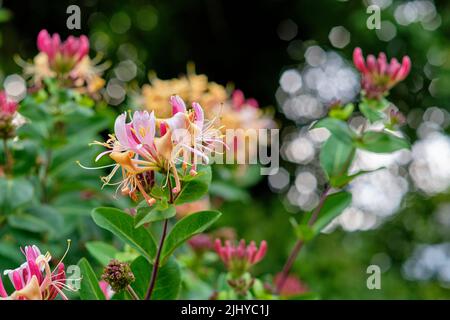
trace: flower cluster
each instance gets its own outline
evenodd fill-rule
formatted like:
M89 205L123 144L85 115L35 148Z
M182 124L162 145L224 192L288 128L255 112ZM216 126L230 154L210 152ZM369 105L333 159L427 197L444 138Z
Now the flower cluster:
M52 257L48 252L44 255L40 253L39 247L34 246L27 246L22 251L26 258L26 262L19 267L13 270L7 270L3 273L8 276L15 290L11 295L7 294L0 276L0 299L25 300L53 300L59 295L64 299L68 299L61 289L71 289L66 284L65 265L60 261L52 272L49 263Z
M238 278L248 271L250 267L261 261L265 256L267 249L267 241L262 241L258 249L254 241L251 241L247 247L245 240L242 239L237 246L233 245L229 240L225 240L225 245L222 245L222 241L220 239L216 239L215 244L215 250L223 262L230 273L234 275Z
M61 42L60 36L56 33L51 36L46 30L41 30L38 35L37 40L37 46L39 50L47 56L51 68L64 73L69 71L89 53L89 40L84 34L78 38L70 35L64 42Z
M21 60L16 61L24 68L24 74L33 79L34 85L41 86L44 79L57 77L62 80L61 84L76 88L80 91L92 94L101 89L104 85L105 81L100 76L107 67L106 63L98 66L100 58L90 59L88 54L90 46L88 37L82 35L79 37L70 36L63 42L58 33L51 35L45 30L41 30L38 35L37 40L37 46L40 52L34 59L32 64Z
M362 88L366 97L372 99L380 99L387 94L389 90L399 82L405 79L409 73L411 68L411 61L408 56L404 56L401 63L395 58L390 59L392 60L388 63L386 56L382 51L376 59L374 55L367 56L366 62L361 51L358 47L354 49L353 56L353 60L356 67L361 73L362 77L361 82Z
M231 129L235 130L242 129L243 136L239 138L244 141L249 133L248 130L268 128L275 128L276 126L272 116L268 114L260 108L258 103L254 98L246 99L242 91L238 90L231 91L219 84L213 82L209 82L206 75L198 75L191 71L188 75L179 78L167 80L163 80L155 78L151 81L151 85L144 85L142 89L142 102L147 110L154 111L157 116L167 117L170 112L170 105L166 102L169 96L175 93L188 102L197 101L204 107L205 115L206 119L215 119L220 115L219 123L222 131L225 135L227 129ZM237 143L235 140L231 141L226 141L227 146L236 152L238 148L242 148L246 147L246 143ZM245 154L252 156L258 150L245 150Z
M139 192L150 206L157 201L147 193L154 183L154 172L167 173L167 183L169 183L171 173L174 179L175 185L171 190L174 195L181 191L181 184L177 164L183 169L183 175L189 171L190 176L197 175L197 165L203 163L207 164L209 160L209 154L214 151L216 146L222 142L222 136L219 129L215 128L214 121L206 121L202 107L196 101L192 105L192 109L188 110L183 100L178 96L173 96L169 99L172 106L172 117L163 119L156 118L154 112L140 111L134 112L131 121L127 123L127 114L125 113L117 117L114 129L114 133L106 143L94 142L110 149L98 155L96 161L107 153L116 163L110 174L102 179L105 185L109 184L113 177L120 168L122 172L122 179L118 184L118 188L124 195L128 195L136 201Z

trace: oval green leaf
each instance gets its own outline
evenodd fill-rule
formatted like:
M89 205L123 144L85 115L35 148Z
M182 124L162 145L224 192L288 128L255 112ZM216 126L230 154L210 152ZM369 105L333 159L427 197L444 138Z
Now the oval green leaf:
M94 222L99 226L111 232L123 241L135 249L151 263L156 253L156 245L154 240L150 233L143 227L135 228L134 225L134 221L133 217L121 210L114 208L101 207L103 208L97 208L93 210L92 215Z
M210 226L221 216L221 213L217 211L202 211L189 215L181 220L177 222L167 237L162 250L161 257L163 263L173 251L191 237L206 230Z

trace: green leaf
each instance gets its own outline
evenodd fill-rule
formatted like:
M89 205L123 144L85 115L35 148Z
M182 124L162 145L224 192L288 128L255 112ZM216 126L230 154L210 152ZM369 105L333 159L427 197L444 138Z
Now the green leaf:
M372 123L383 119L386 117L383 111L382 111L384 108L384 104L380 103L375 100L369 100L365 99L359 104L359 108L362 114Z
M167 237L162 250L161 257L164 262L172 252L178 247L191 237L206 230L210 226L221 216L221 213L217 211L202 211L189 215L177 222Z
M167 203L161 203L159 202L149 208L148 204L144 201L139 204L137 208L137 213L135 217L135 227L137 228L147 223L159 221L163 220L168 219L176 215L176 208L172 205L169 206Z
M211 194L222 198L229 201L240 201L245 202L251 199L250 198L249 194L244 190L240 188L235 185L221 181L212 182L209 191Z
M320 152L320 164L330 180L334 178L342 176L347 174L348 169L352 162L355 153L355 149L351 143L344 143L340 140L339 140L334 136L330 136L326 142L324 143Z
M355 135L346 122L338 119L328 117L321 120L314 124L312 128L325 128L329 130L332 136L344 143L351 143Z
M402 149L409 149L410 145L407 140L391 134L386 132L367 131L363 135L361 140L357 142L357 147L361 149L376 153L390 153Z
M41 233L51 232L54 231L53 226L45 220L35 216L27 214L17 214L15 215L10 215L7 217L8 223L11 227L18 229L25 230L30 232Z
M336 177L331 178L330 181L330 185L333 187L337 188L341 188L343 187L359 176L376 171L383 169L385 169L385 167L381 167L377 169L369 171L362 170L356 173L357 174L348 175L344 175Z
M181 190L178 194L174 202L177 206L178 205L185 203L194 201L199 199L208 192L208 189L211 182L212 175L210 166L200 166L197 175L193 176L188 175L182 179L182 183Z
M180 268L176 260L172 258L163 266L159 269L153 293L151 299L154 300L172 300L177 298L181 287L181 275ZM133 273L136 279L136 281L131 284L132 287L140 298L144 300L149 284L152 270L152 266L148 261L141 257L139 257L132 262L131 267Z
M27 180L23 178L11 179L0 178L0 213L8 214L11 211L31 201L33 197L34 192L32 184Z
M81 300L105 300L105 297L99 286L97 278L93 270L88 261L84 257L77 263L80 268L82 277L81 284L79 292Z
M328 196L325 201L319 213L319 217L313 225L312 227L314 235L318 235L322 229L326 227L332 220L342 213L345 208L350 205L352 199L352 195L348 192L343 191Z
M348 103L343 107L331 108L329 112L329 116L340 120L346 120L350 117L353 112L354 108L354 104L352 103Z
M300 224L296 226L295 231L296 235L298 239L303 241L306 242L312 239L314 236L315 235L313 229L309 226L304 224Z
M150 233L143 227L135 228L134 225L134 221L133 217L121 210L114 208L108 208L104 207L102 208L97 208L92 211L92 217L97 225L111 232L135 249L149 261L151 262L156 254L156 245L154 240Z
M91 255L103 266L106 266L111 260L116 258L116 255L119 251L113 246L104 242L98 241L92 241L86 243L86 248Z

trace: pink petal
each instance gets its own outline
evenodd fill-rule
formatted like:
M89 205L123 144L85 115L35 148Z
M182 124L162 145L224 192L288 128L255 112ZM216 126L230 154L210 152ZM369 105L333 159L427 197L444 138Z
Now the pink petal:
M186 111L186 106L182 98L177 95L174 95L170 97L170 103L172 106L172 115L176 115L175 114L180 112L185 113Z

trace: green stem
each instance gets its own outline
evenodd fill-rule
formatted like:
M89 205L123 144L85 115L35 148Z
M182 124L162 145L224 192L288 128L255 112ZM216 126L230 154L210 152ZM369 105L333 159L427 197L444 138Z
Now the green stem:
M13 163L13 159L12 154L8 147L8 139L6 138L3 139L3 144L5 156L5 163L4 170L6 175L8 175L12 174Z
M145 299L146 300L150 300L156 283L157 274L159 269L160 259L162 248L163 247L167 232L168 220L169 219L165 219L164 222L163 226L163 230L160 241L155 260L153 267L150 283Z
M281 292L289 275L291 269L298 255L303 247L304 243L303 239L299 239L296 243L283 268L281 274L280 279L277 285L276 292L278 295ZM330 189L327 185L319 201L319 204L313 212L308 222L308 226L312 226L317 219L319 214L328 195Z
M134 300L140 300L138 296L131 286L129 284L126 289L129 294L131 295Z
M146 300L150 300L155 286L158 272L159 268L162 249L164 245L164 243L167 233L168 223L168 219L165 219L163 225L163 229L154 263L151 277L149 287L146 294L145 299ZM173 203L174 199L172 192L172 185L170 177L169 176L168 182L169 194L170 196L169 203Z

